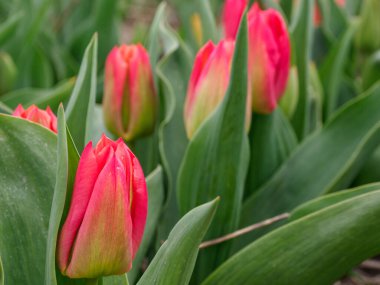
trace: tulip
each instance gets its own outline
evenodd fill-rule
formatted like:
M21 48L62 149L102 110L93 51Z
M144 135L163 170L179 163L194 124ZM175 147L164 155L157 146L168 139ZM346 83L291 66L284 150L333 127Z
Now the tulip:
M50 107L47 107L45 111L40 109L34 105L31 106L25 110L22 106L23 105L18 105L18 106L14 111L12 115L16 117L19 117L29 121L31 121L41 125L57 134L57 119L54 113L51 111Z
M68 214L59 236L57 251L57 261L62 274L72 278L96 278L101 276L122 274L130 270L132 265L132 261L137 251L143 235L147 213L147 190L144 175L138 160L122 140L112 141L104 135L93 150L91 141L85 148L81 156L76 174L71 202Z
M196 56L188 87L185 104L184 117L186 131L189 138L191 138L202 123L216 108L223 99L227 90L229 83L232 60L235 46L234 41L224 40L217 45L215 45L210 41L200 50ZM250 117L249 104L246 119L246 125L249 130ZM247 99L249 103L249 95Z
M156 119L157 100L154 85L151 67L148 54L142 45L121 45L123 46L113 48L106 60L104 88L103 110L106 126L112 133L129 141L133 140L139 137L150 134L154 130Z
M275 109L285 90L289 74L290 66L290 41L289 36L285 22L280 13L273 9L262 11L256 2L250 10L248 14L249 52L249 72L251 79L252 89L252 108L254 112L266 114L270 113Z
M225 36L227 38L233 39L236 37L241 19L244 12L248 4L248 0L226 0L224 5L223 12L222 16Z

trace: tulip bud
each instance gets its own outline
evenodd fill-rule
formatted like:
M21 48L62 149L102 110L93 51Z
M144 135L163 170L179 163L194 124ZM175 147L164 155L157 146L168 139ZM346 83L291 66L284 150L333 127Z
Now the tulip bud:
M15 110L12 115L16 117L19 117L29 121L31 121L41 125L47 128L55 133L57 133L57 119L55 115L51 110L50 107L47 107L46 110L42 110L37 107L34 105L31 106L25 110L22 106L23 105L18 105L18 106Z
M296 66L292 66L290 70L289 80L288 80L286 89L285 90L284 94L280 102L280 105L282 109L287 116L288 118L292 118L297 106L299 94L299 88L298 73L297 68Z
M210 41L200 50L196 56L188 87L185 105L184 118L187 136L191 139L195 132L203 122L216 108L223 99L227 90L229 84L232 61L235 46L234 41L227 40L223 40L216 46ZM250 104L247 105L246 127L249 129L250 119L251 119ZM247 95L247 102L249 102L250 97Z
M256 2L250 10L248 14L249 52L249 73L251 78L252 90L252 108L255 112L264 114L270 113L275 109L285 90L288 78L290 66L290 40L285 21L279 12L273 9L262 11Z
M12 59L7 53L1 52L0 53L0 95L5 93L11 90L12 89L16 79L17 73L17 69Z
M104 89L103 110L106 126L112 133L123 138L128 141L150 134L154 129L156 118L157 100L153 80L152 72L148 54L142 45L122 45L122 47L114 47L106 59Z
M224 29L225 36L226 38L235 39L235 38L237 34L242 15L248 4L248 0L226 0L224 5L222 18Z
M57 259L59 268L63 274L71 278L96 278L101 276L122 274L130 270L132 265L132 261L138 249L143 235L147 213L147 190L143 171L137 159L131 151L124 143L122 139L113 142L104 135L93 150L91 141L85 148L79 161L69 211L59 236L57 251Z
M370 53L380 48L380 18L379 14L380 10L380 0L367 0L363 1L362 8L360 16L360 21L359 26L357 30L356 37L356 44L358 48L364 51L370 52Z

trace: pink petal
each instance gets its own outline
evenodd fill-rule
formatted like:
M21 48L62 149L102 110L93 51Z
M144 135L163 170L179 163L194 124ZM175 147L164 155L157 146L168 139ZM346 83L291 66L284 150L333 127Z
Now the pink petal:
M246 0L226 0L225 3L223 10L223 17L222 15L225 37L228 38L235 39L236 37L240 22L244 11L248 5L248 1Z
M75 179L74 188L68 215L61 231L58 243L58 264L61 271L66 273L66 270L69 265L73 246L80 226L83 220L92 192L94 186L99 173L98 164L92 148L92 143L90 142L85 148L80 159Z
M148 200L148 194L144 174L139 162L132 152L128 150L131 158L132 164L132 169L131 173L133 178L132 183L131 208L131 217L133 226L132 237L132 243L133 253L132 257L133 259L138 249L142 239L145 227L147 214Z

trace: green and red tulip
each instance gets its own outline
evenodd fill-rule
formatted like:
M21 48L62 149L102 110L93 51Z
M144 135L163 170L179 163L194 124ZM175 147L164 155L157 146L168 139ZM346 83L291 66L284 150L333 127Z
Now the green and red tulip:
M231 40L223 40L216 45L210 41L201 49L196 56L193 68L188 87L184 113L184 118L187 135L190 139L204 121L216 108L223 99L228 88L235 43ZM246 124L249 129L251 113L247 107ZM250 98L246 99L249 103Z
M68 214L60 233L57 249L57 255L58 265L63 275L73 278L95 278L100 276L121 274L131 270L132 262L139 247L144 231L147 213L147 190L144 175L138 160L122 140L113 141L103 136L94 149L91 142L86 146L81 156L76 174L72 198Z
M289 74L290 66L290 40L285 21L279 12L273 9L261 10L257 3L253 5L248 14L249 52L249 72L251 79L252 89L252 110L258 113L270 113L275 109L285 90Z
M113 48L106 60L104 88L103 108L105 121L107 128L114 134L128 141L150 134L153 130L156 122L157 108L157 98L154 86L152 71L148 54L144 47L139 45L124 45Z
M57 134L57 119L55 115L51 110L50 107L47 107L46 110L42 110L37 107L38 106L33 105L26 109L26 110L21 106L23 105L19 104L12 114L13 116L22 118L23 119L34 122L41 125Z

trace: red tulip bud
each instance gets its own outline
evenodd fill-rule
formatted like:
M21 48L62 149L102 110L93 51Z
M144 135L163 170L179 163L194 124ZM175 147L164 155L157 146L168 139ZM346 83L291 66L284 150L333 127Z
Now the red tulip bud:
M104 88L103 108L106 126L112 133L129 141L142 136L150 134L154 129L156 118L157 99L154 87L152 72L148 54L142 45L121 45L123 46L113 48L106 60Z
M249 48L249 71L251 79L252 89L252 103L253 111L260 113L270 113L275 109L285 90L287 83L290 67L290 40L285 21L279 12L273 9L261 10L256 2L250 10L248 14Z
M51 110L50 107L47 107L46 110L42 110L37 107L34 105L31 106L25 110L22 106L23 105L18 105L18 106L15 110L12 115L16 117L19 117L39 124L47 128L56 133L57 133L57 119L55 115Z
M147 213L147 190L143 171L137 159L128 147L124 144L123 140L113 141L103 136L93 150L91 141L84 149L78 165L71 202L68 215L60 233L57 249L57 258L59 267L63 275L73 278L95 278L100 276L121 274L130 270L133 259L137 251L143 235Z
M234 41L223 40L216 46L210 41L199 51L195 59L193 68L188 87L185 105L184 117L185 125L188 137L191 138L202 123L216 108L223 99L228 88L233 55L234 51ZM246 124L249 129L251 113L248 109L247 114ZM247 107L249 108L250 103Z

